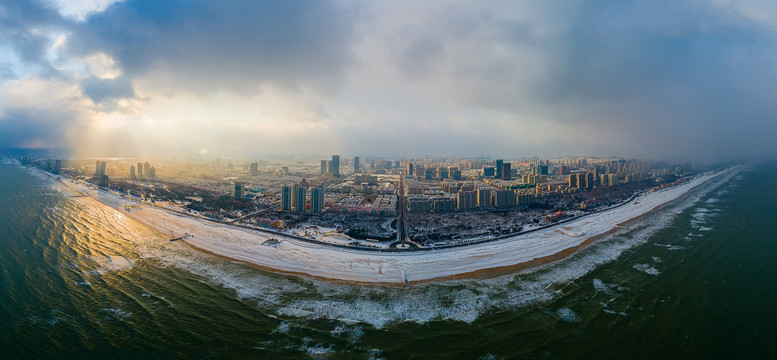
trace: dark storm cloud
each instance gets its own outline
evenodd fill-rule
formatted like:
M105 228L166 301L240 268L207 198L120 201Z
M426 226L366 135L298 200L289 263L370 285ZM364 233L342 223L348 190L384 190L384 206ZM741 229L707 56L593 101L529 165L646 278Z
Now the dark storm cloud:
M48 62L45 58L45 52L49 44L49 40L41 30L63 26L66 22L56 10L49 7L47 3L35 1L0 0L0 44L9 45L15 49L21 61L27 64L31 64L48 66Z
M764 131L777 132L775 107L766 94L777 92L777 55L774 51L777 40L774 30L759 23L725 16L718 9L695 2L660 1L652 2L603 1L589 4L580 15L570 33L559 41L563 43L556 69L537 99L551 105L565 106L568 112L559 112L555 120L574 124L582 119L585 123L620 129L620 135L630 137L632 145L642 151L666 156L711 157L752 150L754 145L764 151L768 148L760 133ZM744 144L757 139L757 143L744 146L726 146L722 144Z
M131 81L125 77L121 77L109 79L102 79L94 77L83 79L80 86L84 95L88 96L96 103L101 103L107 100L123 98L131 98L135 97L135 93Z
M427 28L416 29L416 24L407 27L393 53L398 68L410 79L439 73L433 97L450 108L467 107L515 113L517 118L535 118L567 126L572 132L575 127L591 127L601 130L601 137L589 139L598 143L599 154L633 153L657 156L711 157L739 151L775 151L762 133L777 133L777 109L770 98L777 90L777 38L774 27L744 17L729 9L691 1L620 1L545 2L538 13L546 14L552 9L551 17L526 20L510 18L508 13L453 8L434 14L424 21ZM570 144L550 143L553 149L575 150ZM554 151L546 147L536 151L546 153ZM723 143L748 144L727 147Z
M209 91L223 89L244 91L255 89L263 83L292 87L305 85L322 86L333 86L353 56L350 48L354 10L336 6L334 2L316 1L207 1L203 0L187 1L130 0L113 4L104 11L88 18L86 22L75 27L74 34L67 44L71 54L84 56L96 52L103 52L114 58L121 70L130 77L142 76L155 73L166 79L170 88Z
M58 108L48 108L26 107L7 109L0 117L0 146L5 148L28 147L54 147L66 144L65 134L70 121L62 121L75 119L76 114L66 109Z

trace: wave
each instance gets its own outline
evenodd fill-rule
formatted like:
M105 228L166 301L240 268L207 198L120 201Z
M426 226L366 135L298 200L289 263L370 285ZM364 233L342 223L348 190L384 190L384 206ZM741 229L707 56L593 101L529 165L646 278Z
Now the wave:
M91 260L98 265L98 269L92 271L91 273L104 274L109 272L118 271L134 268L134 262L127 258L123 256L118 256L100 255L98 256L91 256Z
M582 321L582 318L572 310L566 307L562 307L564 308L559 308L556 313L559 318L564 321L569 322L578 322Z
M124 310L120 308L103 308L99 310L105 313L109 316L107 317L117 320L123 320L132 316L132 313Z
M2 165L20 165L20 164L18 160L6 157L2 157L4 158L0 159L0 163L2 163Z
M633 267L634 269L645 273L651 275L659 275L660 271L648 264L635 264Z

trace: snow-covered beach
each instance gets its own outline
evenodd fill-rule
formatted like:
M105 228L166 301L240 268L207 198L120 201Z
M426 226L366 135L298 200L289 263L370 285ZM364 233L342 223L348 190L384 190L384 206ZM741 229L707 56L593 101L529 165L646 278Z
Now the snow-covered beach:
M476 276L541 264L566 256L596 237L617 229L624 224L676 199L692 189L726 172L704 174L684 183L658 191L644 193L623 206L603 211L541 230L494 241L458 247L424 251L392 252L378 252L321 245L281 236L195 218L154 207L76 182L63 178L62 183L75 190L117 210L120 214L138 221L174 238L186 236L181 240L199 250L273 271L344 281L385 284L400 284L433 280ZM281 241L273 246L262 245L271 237Z

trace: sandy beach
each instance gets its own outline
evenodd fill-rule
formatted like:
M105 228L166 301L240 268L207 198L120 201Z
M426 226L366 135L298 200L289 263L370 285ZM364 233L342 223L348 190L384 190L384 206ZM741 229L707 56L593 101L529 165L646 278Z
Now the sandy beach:
M495 241L451 248L423 251L395 252L376 252L314 244L289 237L278 236L183 215L151 206L76 182L66 179L61 180L62 184L116 210L121 214L147 225L172 238L188 235L183 241L199 250L272 271L341 281L398 285L440 279L491 276L539 265L568 256L600 236L617 229L629 221L644 215L680 197L692 189L726 172L704 174L684 183L658 191L644 193L623 206L599 212L552 227ZM276 246L261 245L269 238L280 239Z

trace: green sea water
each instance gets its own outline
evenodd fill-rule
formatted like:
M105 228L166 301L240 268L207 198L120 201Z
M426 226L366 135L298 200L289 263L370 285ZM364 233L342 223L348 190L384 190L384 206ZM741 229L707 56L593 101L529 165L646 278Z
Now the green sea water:
M73 198L52 178L13 164L0 165L0 359L57 358L119 358L396 359L649 358L777 358L777 193L772 182L777 176L777 162L751 164L739 173L721 177L698 188L664 208L599 241L567 259L534 270L493 279L458 281L398 288L351 286L278 275L204 254L169 239L88 198Z

